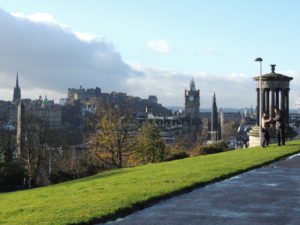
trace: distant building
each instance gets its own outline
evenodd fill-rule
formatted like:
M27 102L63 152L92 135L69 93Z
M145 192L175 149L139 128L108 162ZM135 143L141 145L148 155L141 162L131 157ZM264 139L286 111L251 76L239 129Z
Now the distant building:
M61 105L64 105L63 110L63 121L70 125L77 126L83 126L83 124L77 122L84 118L96 113L98 107L98 110L105 105L116 106L120 109L123 110L127 108L131 109L135 115L141 115L145 114L145 110L151 110L152 114L158 116L172 116L172 111L164 107L160 104L158 104L158 98L154 95L149 95L148 99L143 99L139 97L129 96L125 93L117 92L103 93L99 87L87 89L83 89L81 85L79 89L73 88L68 88L68 98L61 99Z
M156 96L154 95L149 95L148 100L150 104L157 104L158 102L158 100Z
M84 89L81 85L79 89L73 88L69 88L68 91L68 99L73 100L88 100L92 98L99 97L101 94L101 89L98 87L97 87L94 89Z
M199 96L200 91L195 88L195 83L193 78L190 83L190 89L185 91L184 97L185 101L185 110L183 114L180 110L173 115L168 115L164 116L155 114L154 109L152 105L146 107L146 114L138 113L135 118L140 123L146 122L146 121L151 123L158 127L160 131L160 136L167 142L174 142L178 136L183 135L189 134L192 140L196 140L197 136L197 132L199 132L201 128L201 121L199 117L200 95ZM157 100L156 96L149 96L148 100L154 105Z
M0 101L0 119L6 121L10 124L17 126L18 110L19 104L21 101L26 113L33 115L46 122L49 129L60 129L62 124L62 119L61 106L56 104L55 104L53 100L48 100L46 96L43 100L41 96L38 100L25 99L21 99L21 90L19 84L18 74L17 73L16 84L14 90L13 97L13 101ZM24 111L23 114L24 117Z
M30 100L26 99L21 101L25 104L26 113L33 115L47 123L48 128L51 129L60 129L62 125L62 115L61 106L56 104L55 104L53 100L48 100L46 95L44 99Z
M185 104L184 114L183 127L183 132L186 134L191 134L196 141L197 137L197 133L201 130L201 120L199 115L200 105L200 90L196 88L195 82L193 78L190 82L190 88L189 90L185 90L184 94Z
M199 118L200 97L200 91L196 89L194 80L192 79L190 83L190 88L189 90L185 90L185 116L194 119L198 120Z

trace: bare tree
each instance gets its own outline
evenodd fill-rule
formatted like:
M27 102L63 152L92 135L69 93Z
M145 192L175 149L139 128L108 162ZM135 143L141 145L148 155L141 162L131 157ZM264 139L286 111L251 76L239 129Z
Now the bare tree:
M48 134L47 123L36 117L30 114L25 114L25 124L23 133L24 137L23 149L22 150L21 160L24 162L29 178L36 179L36 183L41 183L41 176L44 176L46 173L48 162L48 153L46 147L46 139Z

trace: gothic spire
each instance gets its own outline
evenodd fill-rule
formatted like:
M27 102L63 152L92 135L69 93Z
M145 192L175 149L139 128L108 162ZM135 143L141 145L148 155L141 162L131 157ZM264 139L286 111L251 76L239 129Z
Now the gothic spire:
M213 112L214 110L217 111L216 100L216 96L214 91L213 99L212 108Z
M218 132L218 128L219 122L217 106L216 101L216 96L214 91L212 106L211 119L211 129L212 135L211 140L213 141L217 141L218 139L218 135L217 137Z
M19 85L18 73L17 72L16 81L16 85L14 89L13 97L13 101L15 102L19 102L21 99L21 91Z
M16 87L19 87L18 72L17 71L16 83Z

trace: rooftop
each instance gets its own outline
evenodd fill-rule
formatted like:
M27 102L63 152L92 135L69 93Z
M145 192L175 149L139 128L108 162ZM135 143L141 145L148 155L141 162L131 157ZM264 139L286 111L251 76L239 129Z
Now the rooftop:
M269 73L262 75L262 80L277 80L282 81L284 80L289 81L293 79L293 77L291 77L281 74L275 72L275 67L276 65L274 64L269 65L271 66L271 73ZM258 80L260 79L260 76L257 76L252 78L257 81Z

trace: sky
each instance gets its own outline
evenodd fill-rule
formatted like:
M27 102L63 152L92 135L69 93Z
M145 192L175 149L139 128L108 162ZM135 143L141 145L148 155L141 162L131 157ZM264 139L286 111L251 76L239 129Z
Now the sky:
M233 107L238 108L254 105L256 100L255 83L251 78L259 74L259 65L253 60L257 57L263 57L263 74L270 71L270 64L277 64L276 71L295 78L291 83L290 107L293 108L299 94L300 82L300 67L298 54L300 50L299 40L300 2L289 0L267 0L261 1L251 0L184 0L147 1L135 0L80 0L76 1L66 0L25 0L0 0L0 94L0 99L11 100L16 73L19 73L22 96L35 99L40 95L47 95L49 99L58 99L67 95L67 88L81 85L86 88L100 87L104 92L118 91L145 98L152 94L157 95L159 102L166 106L184 106L184 89L189 88L189 83L193 76L200 91L201 109L210 107L214 90L216 94L218 107Z

